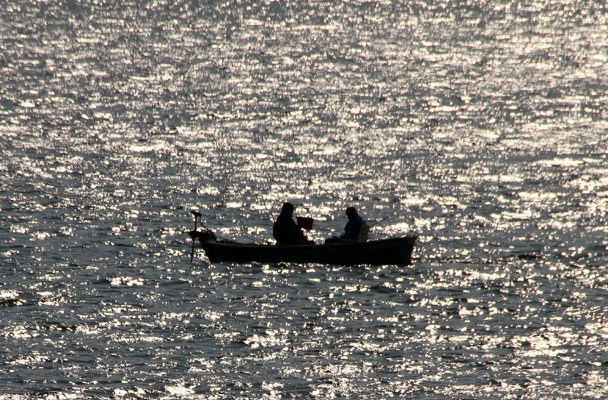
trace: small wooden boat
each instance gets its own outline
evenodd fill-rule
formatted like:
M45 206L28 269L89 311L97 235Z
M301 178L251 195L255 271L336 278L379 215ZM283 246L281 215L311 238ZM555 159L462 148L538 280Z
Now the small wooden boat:
M298 263L312 263L342 265L356 265L360 264L381 265L407 265L411 263L411 256L417 236L411 235L403 237L378 240L358 243L354 242L345 242L326 244L274 245L268 244L249 244L218 240L212 232L208 230L189 232L192 238L198 238L211 263L220 262L230 262L245 263L255 261L265 263L287 262Z

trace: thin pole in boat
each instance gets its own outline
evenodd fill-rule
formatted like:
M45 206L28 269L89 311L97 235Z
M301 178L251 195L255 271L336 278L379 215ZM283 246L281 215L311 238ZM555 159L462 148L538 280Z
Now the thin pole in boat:
M194 231L196 234L197 230L197 223L199 219L200 217L201 219L202 214L194 210L191 211L195 218L194 225ZM192 235L192 243L191 258L191 262L193 262L193 260L195 249L195 235Z

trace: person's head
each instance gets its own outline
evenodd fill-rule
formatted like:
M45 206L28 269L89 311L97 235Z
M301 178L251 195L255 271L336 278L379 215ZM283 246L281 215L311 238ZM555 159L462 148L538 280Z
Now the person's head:
M358 215L357 212L356 208L352 206L351 206L346 209L346 215L348 219L353 218L357 216Z
M285 214L289 215L293 214L295 208L293 204L289 202L285 202L282 207L281 212L281 214Z

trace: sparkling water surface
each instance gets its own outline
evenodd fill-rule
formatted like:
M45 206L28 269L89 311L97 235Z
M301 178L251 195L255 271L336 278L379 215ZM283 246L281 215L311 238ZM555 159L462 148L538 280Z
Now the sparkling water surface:
M14 0L0 9L0 399L240 399L257 398L600 399L608 397L608 96L608 8L600 1L239 1L235 2L87 1L37 2ZM270 242L273 219L286 199L298 204L297 214L316 219L309 236L318 242L343 230L345 207L353 204L372 225L371 238L394 237L415 231L419 236L412 266L336 266L280 264L210 264L200 249L190 263L192 209L202 212L204 224L222 237L239 241Z

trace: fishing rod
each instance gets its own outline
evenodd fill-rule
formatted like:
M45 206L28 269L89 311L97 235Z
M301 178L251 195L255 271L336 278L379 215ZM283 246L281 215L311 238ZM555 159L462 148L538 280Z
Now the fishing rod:
M266 243L247 235L241 233L240 235L258 244L266 244ZM222 226L228 229L230 229L231 228L218 220L216 220L217 223Z
M203 228L204 226L202 222L202 215L201 213L194 210L191 211L195 218L195 227L194 232L195 230L196 232L197 222L200 218L200 224ZM240 235L258 244L267 244L264 242L247 235L241 233ZM218 220L214 221L223 227L228 228L226 229L231 229L230 227ZM193 248L192 253L194 253L194 238L193 241Z

